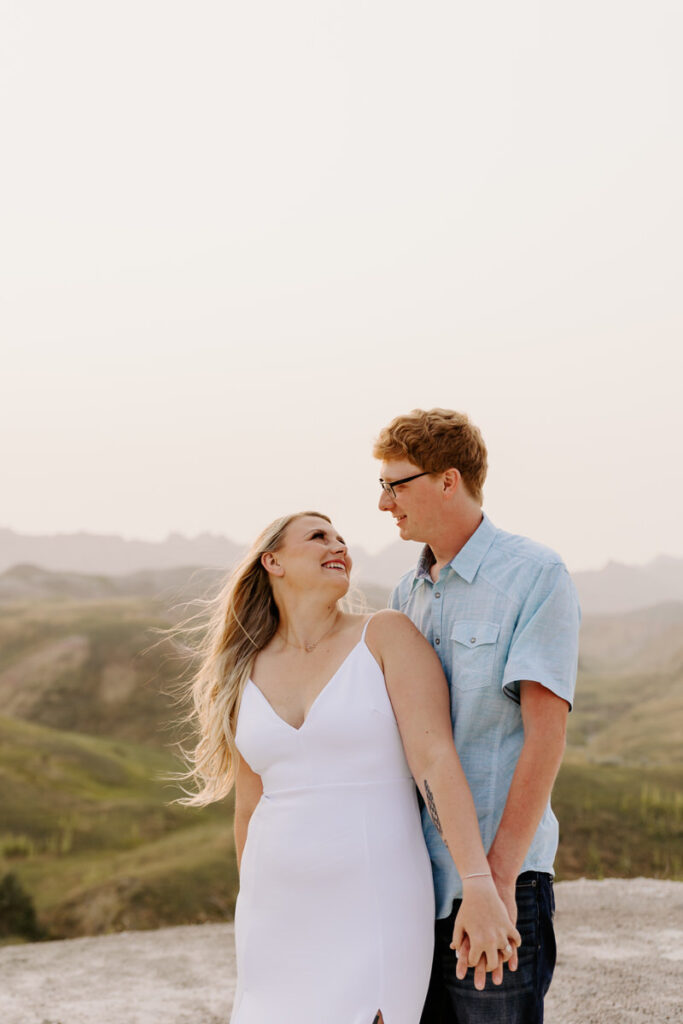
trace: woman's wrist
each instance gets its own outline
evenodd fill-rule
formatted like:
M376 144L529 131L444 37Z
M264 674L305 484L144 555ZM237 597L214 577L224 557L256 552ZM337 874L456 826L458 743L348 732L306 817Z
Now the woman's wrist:
M495 886L493 878L490 872L477 872L462 876L461 878L463 889L473 888L483 886L485 887L490 884Z

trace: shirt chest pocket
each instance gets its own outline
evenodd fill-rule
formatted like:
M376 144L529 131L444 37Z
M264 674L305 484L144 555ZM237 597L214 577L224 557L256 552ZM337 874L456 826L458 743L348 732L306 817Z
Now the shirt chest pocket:
M497 641L500 630L499 624L477 620L459 620L454 623L451 635L453 659L452 681L455 688L462 691L474 690L488 685L492 677L497 647Z

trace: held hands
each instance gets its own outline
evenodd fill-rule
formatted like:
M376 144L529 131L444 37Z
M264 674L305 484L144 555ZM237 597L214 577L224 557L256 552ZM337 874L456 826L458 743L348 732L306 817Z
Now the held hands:
M468 967L475 967L474 982L476 989L484 989L486 972L491 972L493 984L501 984L503 976L503 964L507 962L510 970L517 970L517 948L521 943L521 937L514 924L516 917L516 906L513 887L512 893L505 893L511 899L500 899L491 875L474 877L464 880L462 903L455 922L451 947L458 958L456 975L461 981L466 975Z

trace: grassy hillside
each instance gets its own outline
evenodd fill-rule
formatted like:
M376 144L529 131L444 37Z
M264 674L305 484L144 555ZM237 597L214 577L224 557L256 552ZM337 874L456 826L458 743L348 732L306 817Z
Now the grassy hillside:
M620 616L587 617L582 626L576 705L569 719L568 742L590 760L656 765L683 762L683 604L670 604Z
M154 628L165 628L180 612L150 593L109 592L107 578L45 579L43 571L19 574L21 586L31 586L43 596L8 600L16 579L5 587L0 622L0 876L11 870L34 899L42 923L55 935L72 935L230 917L237 888L229 804L194 812L169 803L176 792L161 778L178 767L170 751L180 713L169 695L183 669L166 641L158 645ZM621 616L586 618L582 628L580 669L576 705L569 722L569 750L552 800L562 826L558 869L560 878L644 875L683 878L682 845L683 604ZM369 607L385 604L380 591L367 593Z
M32 896L42 922L56 935L90 934L127 927L152 927L161 924L223 918L231 913L237 888L231 829L232 808L226 804L199 811L169 803L180 791L163 778L179 767L171 755L144 746L54 730L2 716L0 720L0 790L3 796L0 824L0 875L12 870Z
M113 736L164 747L175 736L168 732L168 725L179 717L170 695L182 670L168 643L159 643L159 634L153 631L169 626L168 612L158 601L148 598L115 597L108 600L76 601L70 599L18 604L3 608L0 618L0 712L52 727L102 736Z
M680 766L638 766L623 764L588 763L570 749L560 772L552 798L553 808L560 822L560 843L556 865L558 879L647 876L657 878L683 879L683 787Z

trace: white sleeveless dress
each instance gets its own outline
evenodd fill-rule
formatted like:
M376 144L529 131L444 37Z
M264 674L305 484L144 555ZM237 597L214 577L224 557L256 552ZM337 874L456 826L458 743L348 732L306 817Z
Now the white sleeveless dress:
M257 686L250 681L244 690L236 734L237 748L263 783L263 795L251 818L243 855L235 921L238 982L231 1024L373 1024L380 1010L385 1024L418 1024L429 980L433 951L434 901L430 863L423 838L415 790L381 670L365 643L364 635L322 690L298 731L279 717Z

